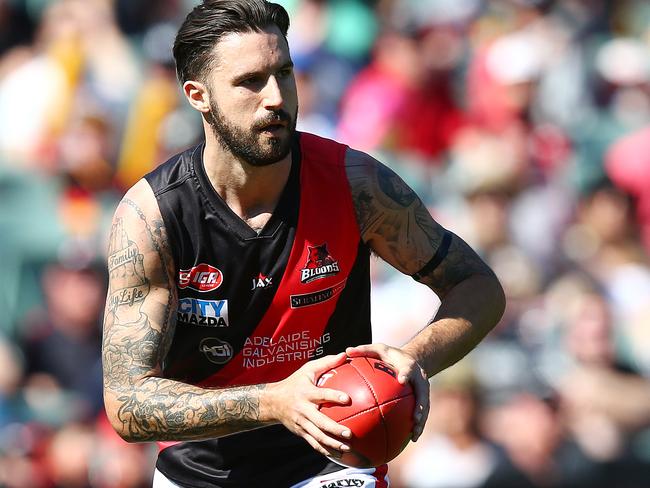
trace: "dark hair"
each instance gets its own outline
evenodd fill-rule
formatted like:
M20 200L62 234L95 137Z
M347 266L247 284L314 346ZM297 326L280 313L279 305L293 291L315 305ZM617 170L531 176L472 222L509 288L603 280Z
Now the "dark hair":
M252 31L261 31L271 25L276 25L286 39L289 26L289 18L285 9L280 5L262 0L203 0L201 4L196 6L187 16L176 36L173 48L173 54L176 64L177 77L181 83L191 79L198 80L202 79L211 65L215 45L226 34Z

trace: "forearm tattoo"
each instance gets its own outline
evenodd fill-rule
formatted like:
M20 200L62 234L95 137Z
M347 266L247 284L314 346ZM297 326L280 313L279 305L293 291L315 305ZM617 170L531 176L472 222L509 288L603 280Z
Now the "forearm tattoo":
M111 229L108 258L109 286L104 324L102 356L105 394L108 408L112 411L119 424L120 433L127 439L139 441L158 440L188 440L220 435L259 426L259 395L263 385L249 386L219 390L208 390L162 377L162 363L173 338L174 328L173 310L176 298L172 259L163 222L159 220L150 221L142 210L133 200L125 199ZM130 226L124 222L128 215ZM137 218L133 219L129 212L133 212ZM147 265L150 261L157 264Z
M395 173L366 154L349 149L346 158L346 169L361 234L364 240L369 243L375 252L402 272L412 275L418 272L427 264L441 244L446 231L431 216L429 212L413 190ZM459 237L452 234L452 238L446 255L440 264L421 277L420 281L426 284L441 297L445 296L454 286L473 274L493 274L490 270L475 252Z

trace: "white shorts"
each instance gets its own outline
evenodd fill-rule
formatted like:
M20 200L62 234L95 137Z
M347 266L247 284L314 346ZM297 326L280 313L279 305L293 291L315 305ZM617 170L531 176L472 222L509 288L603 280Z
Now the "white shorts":
M294 485L291 488L388 488L390 483L387 474L387 470L385 466L378 468L347 468L328 474L311 478ZM152 488L182 488L172 482L156 469L154 473Z

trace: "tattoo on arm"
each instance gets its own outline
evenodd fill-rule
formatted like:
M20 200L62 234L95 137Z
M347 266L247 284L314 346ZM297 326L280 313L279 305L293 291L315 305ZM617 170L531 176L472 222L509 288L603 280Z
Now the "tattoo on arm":
M110 283L106 309L102 355L103 361L105 394L107 402L122 436L130 440L182 440L203 438L220 435L259 426L259 398L261 386L249 386L219 390L207 390L161 377L163 360L173 337L175 293L172 260L163 222L159 220L150 221L142 210L133 200L124 199L122 208L111 229L108 262ZM125 221L127 212L135 212L137 219L130 216L129 226ZM148 264L149 259L158 264Z
M149 280L145 277L144 262L144 257L135 243L130 240L125 230L122 218L117 218L111 230L111 240L108 259L109 283L108 313L114 315L121 321L131 322L135 321L141 312L141 306L149 292Z
M400 177L383 165L377 165L377 182L380 190L395 203L400 206L406 208L418 199L415 193L403 181Z
M117 417L122 425L122 431L128 438L142 441L153 440L189 440L221 435L258 426L259 412L259 391L264 385L246 386L221 390L204 390L185 384L163 378L151 377L142 382L140 387L119 390L117 399L118 405Z
M413 190L394 172L369 156L358 151L348 150L346 158L346 169L362 238L369 244L375 253L404 273L412 275L420 271L430 260L442 243L445 231L431 216L429 212ZM475 252L459 237L452 234L452 239L447 254L440 264L420 279L442 298L451 288L472 274L493 274Z

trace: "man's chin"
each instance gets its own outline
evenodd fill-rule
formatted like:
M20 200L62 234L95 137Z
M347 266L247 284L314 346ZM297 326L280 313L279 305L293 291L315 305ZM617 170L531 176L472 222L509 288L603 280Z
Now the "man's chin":
M252 157L245 158L250 165L259 167L272 165L283 161L288 155L290 151L290 144L282 144L279 140L272 142L268 139L265 143L263 141L259 146L259 151Z
M259 132L258 141L259 146L271 152L275 151L278 152L288 152L291 145L292 133L287 127L281 127L276 129L266 129Z
M277 132L269 133L266 131L261 132L258 140L258 144L260 159L266 161L263 165L276 163L282 161L289 154L291 146L291 138L288 130L286 130L282 133Z

